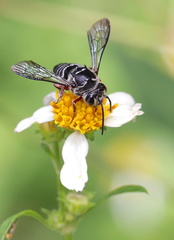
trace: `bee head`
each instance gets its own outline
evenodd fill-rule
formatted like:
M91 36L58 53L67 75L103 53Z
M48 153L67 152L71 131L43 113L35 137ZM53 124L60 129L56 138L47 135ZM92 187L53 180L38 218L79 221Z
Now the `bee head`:
M103 83L99 83L97 87L95 87L97 88L85 94L84 99L88 105L90 105L97 106L102 104L103 100L105 97L106 90L107 90L104 84Z

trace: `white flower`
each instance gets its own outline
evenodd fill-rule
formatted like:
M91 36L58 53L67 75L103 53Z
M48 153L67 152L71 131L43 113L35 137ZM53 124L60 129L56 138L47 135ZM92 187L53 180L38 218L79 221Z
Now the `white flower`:
M64 144L62 151L62 155L64 163L60 173L60 178L63 185L68 189L78 191L82 191L85 186L85 184L88 180L87 169L86 158L88 151L88 143L85 135L80 133L79 131L75 131L67 138ZM137 116L144 114L141 110L141 104L135 102L132 96L126 93L122 92L118 92L109 95L112 105L119 104L109 115L105 117L104 122L105 126L112 127L119 127L128 122L132 120ZM28 128L34 123L42 123L47 122L54 121L54 115L52 111L52 106L48 105L52 101L56 101L56 95L54 91L44 98L44 103L48 106L45 106L39 109L30 117L25 119L18 123L17 127L15 128L15 132L20 132Z

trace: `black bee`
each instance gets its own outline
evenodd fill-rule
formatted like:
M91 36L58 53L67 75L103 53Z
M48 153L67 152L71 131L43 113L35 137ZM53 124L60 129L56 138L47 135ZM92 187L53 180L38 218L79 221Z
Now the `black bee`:
M16 64L11 67L12 71L17 74L23 77L35 80L51 82L54 86L60 90L60 96L59 101L63 95L64 90L70 90L78 97L72 102L75 113L75 106L78 101L82 99L89 105L96 106L101 105L102 111L102 135L104 130L104 118L103 99L106 98L109 100L111 111L111 102L109 98L106 94L107 89L98 76L98 73L103 52L107 44L110 33L110 23L108 19L104 18L95 23L87 33L91 53L92 67L88 67L77 64L69 63L63 63L59 64L54 67L53 71L49 70L30 60L28 61L23 61Z

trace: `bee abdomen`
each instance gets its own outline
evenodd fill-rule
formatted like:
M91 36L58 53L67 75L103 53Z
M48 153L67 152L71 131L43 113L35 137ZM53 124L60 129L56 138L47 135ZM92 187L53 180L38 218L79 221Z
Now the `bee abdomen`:
M79 66L78 64L65 63L61 63L57 65L53 68L54 73L59 76L65 79L68 79L70 72L71 72Z

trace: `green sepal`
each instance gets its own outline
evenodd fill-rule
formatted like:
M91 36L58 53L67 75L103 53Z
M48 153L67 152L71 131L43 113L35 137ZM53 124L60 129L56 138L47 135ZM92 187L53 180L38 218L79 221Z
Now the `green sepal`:
M25 210L23 211L18 213L11 216L4 221L0 226L0 240L5 240L7 235L13 224L15 222L21 217L26 216L31 217L37 220L47 227L50 228L50 227L45 219L38 213L32 210Z
M102 201L103 201L109 198L110 197L121 194L125 193L129 193L138 192L147 193L148 195L148 191L142 186L138 185L126 185L119 187L111 191L103 196L97 201L95 202L98 204Z
M94 132L90 132L92 133L85 133L86 138L91 141L94 141Z

